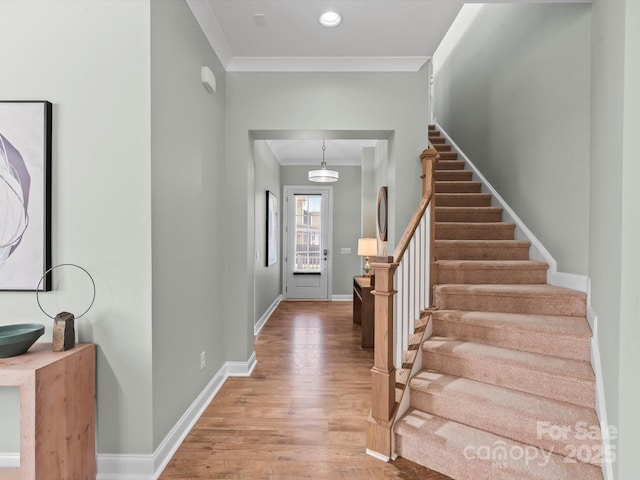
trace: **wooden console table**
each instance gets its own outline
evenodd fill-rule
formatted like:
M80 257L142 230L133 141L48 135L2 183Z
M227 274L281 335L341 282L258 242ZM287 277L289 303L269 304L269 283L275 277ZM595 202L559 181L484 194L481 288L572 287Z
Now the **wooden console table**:
M353 287L353 322L361 325L362 335L361 344L362 348L374 348L374 298L371 292L372 288L371 283L371 277L355 276Z
M23 480L87 480L96 478L95 429L95 344L77 344L73 349L63 352L53 352L51 344L36 343L26 354L0 359L0 386L19 386L20 395L20 475L0 473L0 478L19 478Z

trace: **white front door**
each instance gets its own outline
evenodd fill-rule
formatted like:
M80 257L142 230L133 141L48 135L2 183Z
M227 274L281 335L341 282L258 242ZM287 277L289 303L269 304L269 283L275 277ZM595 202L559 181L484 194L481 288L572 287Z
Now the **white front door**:
M283 264L284 290L284 299L330 299L331 271L331 256L330 245L331 241L332 197L332 188L325 186L320 187L308 186L299 187L285 186L286 212L284 225L285 259Z

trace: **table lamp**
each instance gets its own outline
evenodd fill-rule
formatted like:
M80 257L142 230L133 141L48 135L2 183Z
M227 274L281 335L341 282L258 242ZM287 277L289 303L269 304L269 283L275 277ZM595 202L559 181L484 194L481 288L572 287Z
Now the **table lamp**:
M372 268L369 263L369 257L377 255L377 238L360 238L358 241L358 256L365 256L365 264L363 268L366 277L370 276L369 272Z

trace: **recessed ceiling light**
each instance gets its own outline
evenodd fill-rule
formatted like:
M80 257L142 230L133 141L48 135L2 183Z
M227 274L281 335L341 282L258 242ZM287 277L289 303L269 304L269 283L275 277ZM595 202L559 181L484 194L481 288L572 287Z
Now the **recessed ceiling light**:
M322 14L319 19L320 24L326 27L333 27L338 26L341 22L341 17L337 12L329 11Z

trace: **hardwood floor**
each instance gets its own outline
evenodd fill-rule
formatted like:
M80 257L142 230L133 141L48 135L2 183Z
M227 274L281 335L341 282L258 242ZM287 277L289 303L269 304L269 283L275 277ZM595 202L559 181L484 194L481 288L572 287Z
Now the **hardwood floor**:
M373 361L373 351L360 349L360 327L352 323L352 304L348 302L282 302L258 337L255 345L258 364L250 378L229 378L191 431L159 479L408 479L443 480L449 478L402 459L387 464L365 454L366 419L370 405L370 371Z

